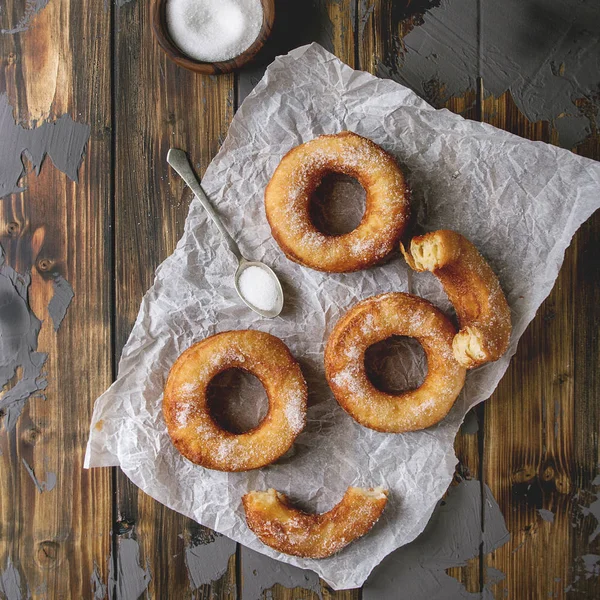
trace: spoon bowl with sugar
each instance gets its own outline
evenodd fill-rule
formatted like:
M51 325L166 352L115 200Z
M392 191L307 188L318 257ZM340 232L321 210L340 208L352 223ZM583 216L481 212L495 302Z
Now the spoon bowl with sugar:
M211 219L225 239L230 250L238 260L238 266L234 278L234 286L242 301L253 311L266 318L276 318L283 310L284 298L282 287L278 277L271 268L259 261L250 261L243 256L237 244L227 230L201 186L193 170L186 154L183 150L171 148L167 155L167 161L193 192Z

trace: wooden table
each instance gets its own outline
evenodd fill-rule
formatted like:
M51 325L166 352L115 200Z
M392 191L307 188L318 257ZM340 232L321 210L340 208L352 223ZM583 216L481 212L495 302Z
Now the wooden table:
M81 469L93 402L113 381L120 352L132 327L142 295L152 283L154 270L173 250L182 231L191 194L164 164L169 146L186 148L202 174L223 141L234 113L274 55L316 39L353 67L402 78L403 37L421 25L426 8L435 10L440 1L343 0L279 1L277 27L258 64L236 75L209 77L193 75L168 62L151 36L147 0L77 2L73 0L6 0L0 7L0 29L23 29L0 35L0 91L14 108L14 118L26 128L67 115L91 129L77 184L46 159L39 175L29 173L24 180L27 190L5 196L0 205L0 239L8 265L21 274L31 273L29 305L42 322L37 350L47 353L45 400L38 393L26 403L15 428L0 428L0 598L170 598L254 598L251 594L280 599L315 598L360 599L361 591L332 592L327 586L220 538L194 563L194 551L215 538L211 532L155 502L131 484L118 469ZM523 599L600 597L598 570L598 497L600 366L598 328L600 296L600 218L598 213L581 228L567 252L557 283L521 341L518 352L494 396L475 411L479 428L458 436L459 476L484 481L498 501L512 539L502 547L449 572L474 593L484 589L486 566L502 571L506 578L488 589L485 597ZM480 71L472 73L473 87L458 97L444 98L443 71L438 80L422 83L429 100L471 118L487 122L530 139L559 143L560 122L529 122L518 109L509 92L490 97ZM57 332L48 316L48 304L59 282L68 281L76 294ZM573 152L600 159L600 138L595 124ZM594 124L598 100L592 89L579 103ZM0 152L15 152L0 128ZM0 308L0 337L12 318ZM468 23L485 18L475 1ZM481 60L486 61L486 47L475 28ZM6 389L15 385L22 373L18 370ZM392 590L387 597L402 598L402 590ZM464 37L474 35L465 25Z

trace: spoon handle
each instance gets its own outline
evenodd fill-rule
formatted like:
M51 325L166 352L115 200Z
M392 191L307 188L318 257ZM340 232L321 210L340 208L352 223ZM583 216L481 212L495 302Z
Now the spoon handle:
M186 153L179 149L171 148L168 152L167 157L167 161L171 166L181 177L193 192L204 208L225 239L231 252L241 261L243 257L237 244L228 232L219 216L201 186L195 174L192 169Z

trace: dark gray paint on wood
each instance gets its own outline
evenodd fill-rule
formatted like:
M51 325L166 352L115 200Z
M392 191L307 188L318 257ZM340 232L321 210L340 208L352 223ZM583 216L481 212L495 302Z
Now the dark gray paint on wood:
M424 532L413 542L401 548L386 558L372 573L363 588L363 600L394 600L398 598L398 590L402 590L404 598L427 598L431 600L452 600L484 598L493 598L493 592L487 588L476 594L468 592L462 584L445 572L447 568L465 566L468 560L493 551L506 543L510 537L498 505L488 487L484 485L484 503L482 507L481 482L474 480L462 482L450 490L446 499L439 504ZM501 575L498 571L491 579L496 583Z
M552 511L545 509L538 509L538 513L543 520L550 523L553 523L555 515Z
M6 567L0 573L0 595L4 595L7 600L25 600L31 598L31 595L28 586L21 581L21 576L18 570L9 557L8 556Z
M312 571L304 570L282 562L278 561L242 546L241 551L241 563L243 571L243 578L242 599L247 600L262 600L266 591L267 595L273 587L278 584L288 589L300 588L313 592L316 598L322 598L319 576Z
M130 532L119 539L116 561L110 560L109 572L108 593L109 600L137 600L146 590L151 580L149 565L144 569L140 562L140 549L137 541Z
M561 145L570 148L597 128L597 117L600 99L600 3L575 0L547 3L536 0L445 0L424 14L422 22L403 38L403 46L396 44L396 52L382 58L379 74L391 77L408 86L434 104L441 106L449 99L477 89L476 77L481 77L486 93L498 97L509 89L519 109L531 121L552 121L557 128ZM588 108L578 108L575 100L583 100ZM397 23L392 25L392 31L397 30Z
M36 475L34 470L26 460L25 458L22 458L22 462L26 470L33 482L38 491L41 493L48 491L52 491L56 485L57 477L55 473L51 472L46 472L46 480L40 480Z
M581 507L582 510L585 516L592 516L596 521L596 526L589 538L589 543L592 543L600 534L600 489L598 493L594 494L595 498L587 507ZM600 488L600 475L597 475L592 482L592 486Z
M94 561L94 569L92 573L91 580L91 588L94 594L94 600L104 600L107 595L107 586L103 583L98 565Z
M9 104L7 94L0 94L0 198L23 191L18 182L25 173L22 155L26 155L37 175L39 173L46 155L50 156L53 164L73 181L77 181L78 172L90 134L90 125L75 122L69 115L63 115L55 122L46 122L32 129L27 129L16 123L13 117L13 107Z
M49 315L53 323L54 330L57 331L66 315L68 308L74 296L74 292L72 287L69 282L60 275L56 275L53 279L53 295L47 307Z
M19 16L17 22L11 26L5 23L7 17L3 16L3 7L0 5L0 24L4 25L4 28L0 28L0 34L14 34L23 32L28 29L33 18L48 4L49 0L26 0L23 4L23 14Z
M190 542L185 549L185 562L192 591L199 589L202 585L206 585L220 580L227 571L229 559L236 553L236 542L218 533L203 529L202 534L193 536ZM235 590L230 590L230 594L235 594Z
M21 275L5 263L4 254L0 246L0 388L4 388L15 376L18 366L22 370L20 379L0 397L0 415L3 415L3 423L7 431L13 430L26 402L32 395L45 389L47 383L42 371L47 358L47 353L37 352L38 336L41 326L41 322L30 309L27 296L31 278L29 274Z

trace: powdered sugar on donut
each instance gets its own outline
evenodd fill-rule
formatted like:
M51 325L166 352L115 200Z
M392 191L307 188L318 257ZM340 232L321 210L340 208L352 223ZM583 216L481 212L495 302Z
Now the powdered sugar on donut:
M226 471L243 471L262 467L276 460L288 450L305 423L307 388L300 368L282 341L267 333L254 330L227 331L213 336L192 347L182 354L171 370L163 399L165 420L174 443L184 456L195 463L208 468ZM241 368L256 376L266 389L269 400L269 418L244 433L237 434L222 428L210 412L206 395L209 384L216 375L229 368Z
M305 408L305 393L302 388L296 387L289 391L286 397L284 412L289 426L293 434L295 435L301 432L304 428L306 419Z
M336 135L322 136L293 149L282 161L265 192L265 206L274 236L288 257L307 266L325 271L344 272L362 269L381 260L394 249L408 220L408 206L409 200L403 175L393 158L373 142L348 131ZM309 210L312 197L324 176L330 173L340 173L358 179L367 193L365 217L355 230L339 235L327 235L317 229L311 219Z

